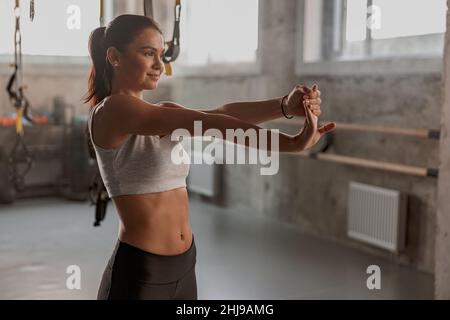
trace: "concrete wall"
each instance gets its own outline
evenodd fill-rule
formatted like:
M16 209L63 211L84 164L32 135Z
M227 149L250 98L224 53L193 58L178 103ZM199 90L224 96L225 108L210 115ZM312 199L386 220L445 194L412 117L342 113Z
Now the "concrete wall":
M436 179L417 177L312 160L297 159L287 156L281 175L275 184L270 184L265 197L264 212L274 214L279 211L285 220L294 222L304 229L359 247L357 243L346 241L348 185L350 180L402 191L408 194L409 200L407 230L407 250L398 257L385 254L381 251L370 247L364 249L400 262L413 265L421 270L432 272L434 264L434 243L436 200ZM339 122L410 128L439 128L440 90L440 75L409 75L407 76L372 77L332 76L326 77L300 78L297 82L304 83L317 82L322 89L323 98L324 121L331 120ZM337 131L332 152L337 154L424 167L438 168L438 141L379 134L344 131ZM391 88L396 88L395 94L389 94ZM293 203L293 208L286 210L290 203Z
M257 165L225 165L225 185L226 205L232 210L242 210L245 214L268 215L311 233L315 234L430 272L434 271L434 244L437 180L430 178L421 178L298 158L290 155L282 155L280 161L280 172L275 176L261 176ZM441 74L426 74L386 76L320 76L298 77L294 72L296 41L296 0L264 1L261 12L260 45L261 68L260 72L227 76L189 76L164 79L156 92L150 92L145 96L152 101L169 99L193 108L208 108L239 100L259 100L283 95L299 83L310 85L314 82L318 83L323 93L323 121L328 120L414 128L439 128ZM347 189L350 180L401 190L409 195L407 238L407 250L398 257L372 247L348 240L346 234ZM422 166L437 167L437 142L428 141L384 135L337 132L334 153ZM63 95L66 101L74 105L78 113L86 112L87 108L79 102L86 89L88 70L86 66L59 65L39 66L27 65L25 74L26 82L31 84L27 94L37 109L48 109L55 94ZM0 113L10 108L4 91L0 91ZM277 127L289 133L299 131L296 127L264 124L265 127ZM0 75L0 86L6 85L7 76L3 71Z
M450 203L448 200L448 192L450 189L450 152L448 147L450 142L449 128L450 128L450 29L450 12L447 10L447 30L445 38L443 81L442 89L443 101L441 114L442 136L440 143L440 153L439 157L440 163L440 173L438 187L438 196L437 211L436 226L435 269L435 297L438 299L450 299L450 243L449 239L450 227ZM450 1L448 1L447 8L450 4Z
M74 105L77 113L84 112L84 108L81 102L81 99L87 89L87 83L89 68L85 65L61 65L49 64L41 65L28 63L24 62L24 82L28 87L25 92L33 108L38 111L46 111L51 112L53 109L53 98L56 96L62 96L66 102ZM14 111L5 90L0 90L0 112L3 113ZM0 87L5 88L10 75L5 65L2 65L2 72L0 72Z

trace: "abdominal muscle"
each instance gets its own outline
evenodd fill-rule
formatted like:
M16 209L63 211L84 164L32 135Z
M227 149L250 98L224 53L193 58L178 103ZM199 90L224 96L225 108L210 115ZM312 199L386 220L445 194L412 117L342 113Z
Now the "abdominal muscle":
M122 195L113 197L113 201L119 214L119 239L124 242L148 252L161 255L177 255L186 251L190 248L192 241L192 232L189 220L189 206L187 188L183 187L156 193L126 195Z

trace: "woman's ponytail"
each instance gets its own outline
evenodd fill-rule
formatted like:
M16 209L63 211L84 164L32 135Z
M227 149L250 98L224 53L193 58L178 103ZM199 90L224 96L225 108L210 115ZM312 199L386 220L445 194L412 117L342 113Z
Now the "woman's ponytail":
M106 57L105 37L106 27L100 27L91 32L89 40L89 51L92 61L92 65L88 83L88 90L84 98L84 103L90 102L90 106L92 107L96 105L107 96L110 95L111 89L111 78L112 76L109 64Z

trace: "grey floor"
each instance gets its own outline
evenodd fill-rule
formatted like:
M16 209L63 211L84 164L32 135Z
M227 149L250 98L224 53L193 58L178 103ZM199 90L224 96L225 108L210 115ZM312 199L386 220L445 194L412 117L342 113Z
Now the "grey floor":
M332 243L303 234L294 228L268 219L257 218L250 212L232 212L191 198L190 204L191 220L197 247L197 275L199 299L433 299L433 277L429 275ZM93 228L93 208L87 203L71 202L55 198L19 200L12 206L0 206L0 299L95 299L101 275L117 238L117 219L114 207L110 204L107 218L101 227ZM381 267L381 290L368 290L366 284L366 267L375 264ZM69 276L66 272L69 265L78 265L81 271L81 290L71 290L66 288L66 281Z

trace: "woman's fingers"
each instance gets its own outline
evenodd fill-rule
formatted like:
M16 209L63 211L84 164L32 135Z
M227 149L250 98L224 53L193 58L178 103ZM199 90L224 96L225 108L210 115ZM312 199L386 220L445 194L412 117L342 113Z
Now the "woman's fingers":
M305 117L305 124L308 123L309 123L308 110L308 109L307 105L304 100L302 104L303 106Z
M310 104L310 108L314 115L316 116L320 116L322 114L320 104Z
M301 92L301 93L306 94L307 92L304 86L302 85L297 85L295 88Z
M309 95L311 99L312 99L318 98L318 86L319 85L315 84L312 86L312 90L310 94Z
M313 112L308 104L304 102L305 115L306 120L311 127L315 129L317 126L317 116L314 115Z
M311 92L312 92L312 90L306 86L302 85L300 85L296 87L299 88L301 92L308 94Z
M305 86L297 86L296 88L303 94L304 94L303 98L306 99L315 99L320 97L321 95L321 93L316 84L315 90L312 89ZM302 89L299 89L300 88Z
M317 113L321 114L320 109L321 99L305 99L303 102L311 111L313 114L317 116ZM305 115L306 117L306 113L305 111Z
M318 130L321 134L324 134L329 132L335 129L336 127L336 123L332 122L330 123L328 123L320 127Z
M310 103L312 105L321 104L322 100L319 98L309 99L306 95L306 99L304 95L304 100L308 103Z

